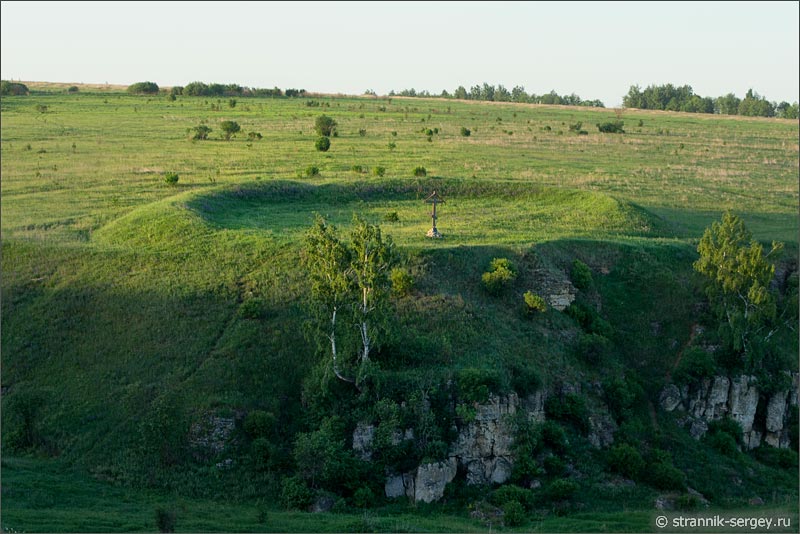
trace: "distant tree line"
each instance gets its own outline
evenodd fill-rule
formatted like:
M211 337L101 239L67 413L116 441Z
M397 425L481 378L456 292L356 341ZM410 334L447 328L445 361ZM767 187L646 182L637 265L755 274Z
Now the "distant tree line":
M540 96L533 93L528 94L523 86L516 86L510 90L501 85L496 86L485 83L473 86L468 90L460 85L452 94L445 89L438 96L425 90L418 92L414 89L406 89L399 92L391 91L388 96L430 97L435 96L446 98L451 98L469 100L505 102L530 103L556 105L564 105L598 107L605 107L601 100L584 100L574 93L569 95L558 95L554 90Z
M271 89L265 88L254 88L241 86L237 84L225 84L213 83L207 84L203 82L196 81L184 86L173 86L170 90L170 95L175 96L179 95L192 96L223 97L230 97L234 96L247 97L303 97L306 93L306 89L288 89L284 91L277 87ZM134 83L127 88L128 93L139 94L158 94L160 90L158 85L150 81Z
M0 83L0 95L5 96L14 96L25 95L29 93L28 87L21 83L13 82L5 80L1 80Z
M798 103L790 104L786 102L777 103L769 101L751 89L747 92L744 99L740 99L732 93L715 98L701 96L694 94L691 86L687 85L677 87L670 84L664 85L652 85L643 90L637 85L631 86L628 93L623 98L623 106L629 108L648 109L700 113L787 118L788 119L798 119Z

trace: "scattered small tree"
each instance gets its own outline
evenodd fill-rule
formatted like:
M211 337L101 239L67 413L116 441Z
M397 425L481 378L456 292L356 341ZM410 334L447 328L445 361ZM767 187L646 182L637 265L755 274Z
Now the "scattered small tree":
M384 175L386 171L385 167L381 166L374 166L372 170L372 174L379 177L385 176Z
M159 90L158 85L153 82L145 81L147 82L138 82L128 86L127 91L132 94L158 94Z
M241 130L240 126L237 122L233 121L223 121L220 125L220 127L223 132L224 140L229 141L231 137Z
M186 131L190 132L194 132L192 139L195 140L207 140L208 136L212 129L206 125L202 124L192 128L190 128Z
M173 172L166 172L164 175L164 181L169 185L173 186L177 184L179 180L179 176L177 173Z
M532 291L527 291L523 296L526 311L528 314L541 313L547 311L547 305L544 299L540 296L531 292Z
M319 136L330 137L336 130L337 122L329 116L325 115L320 115L315 121L315 130Z
M482 281L485 288L488 292L494 295L498 295L510 285L517 276L516 270L511 261L506 258L494 258L490 264L490 270L482 274Z
M597 124L598 130L603 133L625 133L623 128L624 122L620 120L615 121L611 121Z
M331 145L330 139L324 136L320 136L315 143L315 148L319 151L323 152L327 152Z
M418 166L413 170L413 175L416 177L423 177L427 176L427 170L424 168L426 167Z

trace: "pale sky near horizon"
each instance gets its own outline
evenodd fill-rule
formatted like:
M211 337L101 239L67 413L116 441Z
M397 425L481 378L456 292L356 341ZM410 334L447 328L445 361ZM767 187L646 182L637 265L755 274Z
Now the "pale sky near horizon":
M261 87L302 88L318 92L360 94L369 88L381 94L413 87L436 94L485 82L510 88L520 84L530 93L575 93L584 99L601 99L607 107L618 106L631 85L690 84L697 95L714 97L732 92L741 98L750 87L771 101L797 102L800 91L800 2L320 2L1 2L0 7L0 75L6 80L125 84L147 80L166 86L202 81Z

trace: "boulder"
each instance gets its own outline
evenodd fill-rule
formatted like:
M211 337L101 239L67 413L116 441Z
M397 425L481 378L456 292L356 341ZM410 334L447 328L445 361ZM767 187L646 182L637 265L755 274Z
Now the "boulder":
M759 398L759 393L755 385L755 377L742 375L735 378L731 381L730 398L730 417L735 420L741 425L744 434L749 434L752 430Z
M664 410L668 412L671 412L680 406L682 400L680 391L677 386L673 384L668 384L662 391L659 397L659 403Z
M457 463L455 458L450 458L444 461L420 465L417 470L414 482L414 498L415 502L424 502L429 503L440 500L443 495L446 485L454 479L457 471Z
M414 485L415 481L415 473L405 473L403 474L395 475L388 477L384 487L386 497L391 498L396 498L404 496L414 499L415 493Z

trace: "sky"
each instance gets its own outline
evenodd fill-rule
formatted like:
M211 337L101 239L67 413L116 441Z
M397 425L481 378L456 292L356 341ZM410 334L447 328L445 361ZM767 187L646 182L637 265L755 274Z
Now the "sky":
M716 97L732 92L741 98L750 87L770 101L798 102L800 91L800 2L232 2L0 2L0 76L5 80L126 84L150 80L161 86L184 85L193 81L237 84L254 87L302 88L314 92L360 94L369 89L381 94L411 88L437 93L485 83L512 88L520 84L530 93L574 93L587 100L601 99L607 107L618 106L631 85L690 85L696 95Z

